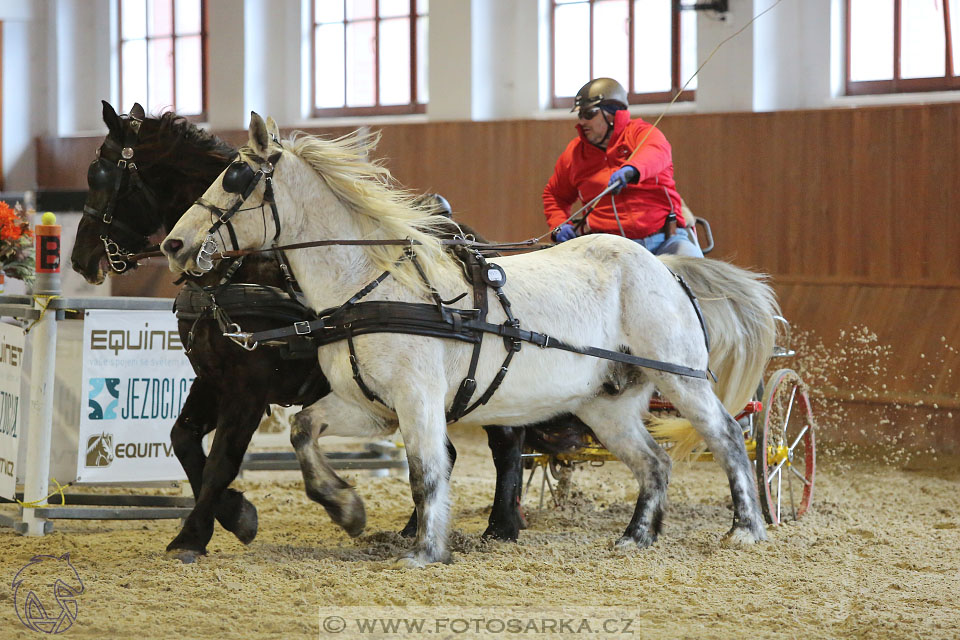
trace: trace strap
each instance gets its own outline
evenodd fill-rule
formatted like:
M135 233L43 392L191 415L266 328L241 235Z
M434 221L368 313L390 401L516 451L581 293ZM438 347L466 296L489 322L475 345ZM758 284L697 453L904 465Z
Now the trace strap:
M350 324L353 336L374 333L402 333L455 339L471 342L476 341L471 330L495 334L507 339L531 343L543 348L554 348L689 377L707 379L707 371L641 357L626 353L594 347L577 347L545 334L512 326L489 323L475 319L476 309L457 309L443 306L440 311L435 304L386 301L357 303L341 314L335 309L322 311L317 320L297 322L293 325L260 332L235 334L230 336L252 343L295 335L316 335L321 346L345 339L343 324Z

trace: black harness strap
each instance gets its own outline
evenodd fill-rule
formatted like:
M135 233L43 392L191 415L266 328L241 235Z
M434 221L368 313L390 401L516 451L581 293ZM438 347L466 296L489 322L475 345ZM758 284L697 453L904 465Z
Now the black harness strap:
M478 319L478 309L455 309L444 305L390 301L356 302L388 276L390 272L385 272L340 307L321 311L317 320L296 322L291 326L261 332L232 334L233 337L254 345L263 341L294 335L316 335L318 347L347 339L350 343L355 336L373 333L401 333L451 339L474 343L480 342L482 332L502 336L510 350L500 372L491 385L494 390L502 379L513 353L518 350L521 342L529 342L543 348L553 348L688 377L703 379L708 377L707 371L596 347L578 347L539 332L521 329L517 320L511 316L509 302L497 291L509 319L501 326ZM482 404L493 394L489 389L477 403ZM354 355L352 362L358 375L359 370Z
M482 347L482 340L478 340L474 345L468 369L467 375L462 381L447 413L447 422L454 422L470 411L467 407L476 390L476 372ZM471 275L470 280L473 286L473 298L478 320L485 321L487 312L487 288L482 279L482 267L481 260L466 251L462 253L469 258L466 262Z
M516 327L475 322L467 322L465 326L486 332L493 333L509 338L533 343L543 348L554 348L576 353L600 358L689 377L707 379L706 371L675 364L649 359L618 351L613 351L595 347L578 347L541 333L523 330Z
M280 221L273 194L272 179L272 172L282 153L281 149L266 159L255 156L259 164L256 171L244 163L241 153L238 153L238 159L234 164L240 163L241 167L245 166L249 176L248 180L236 191L230 191L238 194L237 200L226 210L221 209L217 206L201 197L197 199L196 204L205 208L217 217L207 232L209 237L218 232L221 226L226 225L234 250L239 251L239 243L230 219L240 210L243 203L250 197L260 180L266 177L266 185L263 198L263 202L270 205L275 224L274 245L279 236L280 230ZM226 185L222 183L226 191Z
M697 298L693 291L682 277L671 270L671 273L688 296L692 303L703 331L706 348L709 354L711 348L707 325Z
M383 405L389 407L377 394L366 385L362 378L359 367L354 345L353 336L348 324L345 329L347 342L349 353L349 359L351 366L354 380L366 398L373 402L378 402Z
M543 348L553 348L689 377L706 379L707 371L645 358L622 352L592 347L577 347L542 333L524 330L508 323L501 325L478 321L474 317L476 310L470 309L463 310L444 307L441 312L432 304L391 301L375 301L358 303L340 312L333 310L321 312L319 320L299 322L291 326L256 333L234 335L251 343L293 335L317 334L318 345L330 344L347 338L346 324L350 325L349 331L353 337L373 333L401 333L453 339L468 342L478 341L477 332L491 333L512 341L529 342ZM455 322L452 316L459 316Z
M513 317L510 304L501 286L505 283L505 274L500 266L485 262L485 258L479 251L475 251L474 256L481 269L480 273L482 282L492 287L495 291L499 301L507 317L504 326L519 327L519 321ZM478 407L487 403L499 387L508 371L509 365L513 358L514 354L520 350L522 343L519 339L504 338L504 343L507 353L501 367L482 396L476 401L460 416L468 414ZM495 281L488 275L494 272L490 270L495 268L497 277ZM476 280L473 285L479 286ZM487 277L483 277L486 273Z

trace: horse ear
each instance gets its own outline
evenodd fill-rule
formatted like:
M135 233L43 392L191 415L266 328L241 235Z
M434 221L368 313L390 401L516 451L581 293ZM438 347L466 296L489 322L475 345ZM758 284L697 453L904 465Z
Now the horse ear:
M107 102L102 100L103 109L102 113L103 121L107 125L109 132L115 135L119 135L122 131L122 124L120 118L112 106Z
M141 104L136 101L130 111L130 114L138 119L143 120L145 117L145 111Z
M269 145L269 136L266 124L262 118L255 112L251 110L251 118L249 128L249 145L254 152L261 155L265 155Z
M276 122L272 116L268 116L266 120L266 126L269 134L278 142L280 138L279 128Z

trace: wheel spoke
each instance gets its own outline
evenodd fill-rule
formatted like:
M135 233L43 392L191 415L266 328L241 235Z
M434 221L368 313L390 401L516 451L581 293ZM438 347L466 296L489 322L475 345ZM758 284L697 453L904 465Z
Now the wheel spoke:
M801 474L801 472L796 469L796 467L791 466L790 469L803 483L806 486L810 486L810 481Z
M769 474L767 478L769 483L773 478L777 473L779 473L782 467L785 463L787 459L786 458L780 462Z
M789 423L796 394L798 388L795 384L791 389L791 392L785 416L783 420L783 435L785 441L786 439L786 433Z
M798 519L797 518L792 485L792 476L787 474L788 482L788 489L790 500L791 513L794 520ZM794 469L791 465L790 469Z
M793 443L789 447L788 449L791 453L809 429L809 425L805 424L796 438Z
M778 475L777 488L777 523L781 522L781 512L782 490L782 480L783 474ZM782 466L783 462L778 466L778 470Z

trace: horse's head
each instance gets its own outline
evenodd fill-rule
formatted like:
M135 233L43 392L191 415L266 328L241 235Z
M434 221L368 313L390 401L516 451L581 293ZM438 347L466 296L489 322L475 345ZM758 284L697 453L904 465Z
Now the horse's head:
M285 151L279 141L279 130L274 120L268 117L266 121L252 111L248 143L205 192L181 217L160 247L167 257L172 271L206 272L212 268L211 256L226 248L225 244L228 240L234 249L261 248L276 240L281 232L279 208L270 206L274 196L273 183L276 169ZM256 209L260 215L236 214Z
M178 214L201 193L227 163L233 149L174 113L166 113L159 117L147 117L141 105L135 104L128 115L118 115L110 104L103 102L103 119L109 131L88 171L88 192L71 259L73 269L95 284L101 283L107 273L118 274L135 268L137 263L124 257L140 251L150 243L150 237L165 228L171 227Z
M108 128L108 133L89 168L87 178L88 192L71 259L72 267L90 283L97 284L102 282L107 271L122 272L129 267L119 259L120 252L139 251L147 245L149 235L159 228L160 222L152 216L157 206L155 192L143 175L143 159L138 149L143 139L156 129L156 120L146 118L142 107L136 103L128 115L119 116L111 105L103 101L103 119Z
M248 143L202 197L181 218L161 245L172 271L210 271L215 255L231 246L235 249L257 249L294 240L364 239L375 243L352 250L312 252L312 260L346 260L351 266L331 265L361 279L368 270L390 270L395 278L415 288L424 286L411 261L400 261L404 249L396 241L415 243L420 264L429 274L434 264L448 260L437 237L453 224L445 217L432 214L443 205L435 200L418 202L415 196L397 186L386 166L370 157L380 135L361 130L333 140L297 133L280 145L276 123L252 113Z

